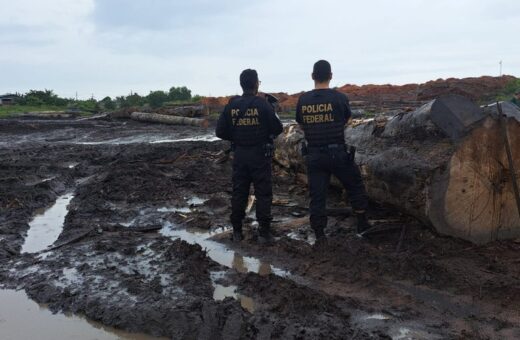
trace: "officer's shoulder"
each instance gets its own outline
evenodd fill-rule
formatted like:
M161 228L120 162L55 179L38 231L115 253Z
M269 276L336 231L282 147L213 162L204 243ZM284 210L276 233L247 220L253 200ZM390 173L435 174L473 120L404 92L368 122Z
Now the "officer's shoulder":
M238 99L242 97L238 95L234 96L233 96L228 100L228 104L232 104L238 100Z
M307 98L311 97L313 93L312 89L311 91L301 92L298 97L299 100L305 100Z
M272 105L268 102L266 98L260 96L256 96L255 100L254 101L254 106L259 107L272 107Z
M334 95L342 99L343 100L349 101L347 100L349 100L347 95L346 94L335 89L331 89L332 92L333 90Z

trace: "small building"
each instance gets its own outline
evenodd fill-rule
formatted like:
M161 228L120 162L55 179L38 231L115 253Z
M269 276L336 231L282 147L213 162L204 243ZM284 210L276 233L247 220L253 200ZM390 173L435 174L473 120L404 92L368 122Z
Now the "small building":
M0 95L0 105L10 105L15 104L19 96L15 94L3 94L5 95Z

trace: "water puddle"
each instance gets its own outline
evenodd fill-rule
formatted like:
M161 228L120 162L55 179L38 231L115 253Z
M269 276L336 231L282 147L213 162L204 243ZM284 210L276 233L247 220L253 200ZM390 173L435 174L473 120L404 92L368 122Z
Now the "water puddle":
M302 234L302 233L298 231L294 231L289 233L286 236L294 240L301 241L305 242L311 245L314 245L316 240L314 234Z
M390 319L390 317L386 315L378 313L376 314L369 315L364 319L369 320L386 320Z
M284 270L271 265L253 257L243 256L232 250L227 248L222 244L209 239L215 233L181 229L175 228L175 226L169 222L166 222L160 233L165 236L175 239L179 238L191 244L199 244L202 248L206 250L209 257L216 262L226 267L234 269L241 273L253 272L262 275L268 275L272 273L282 277L290 276L290 272Z
M192 210L188 207L162 207L157 209L157 212L169 212L186 213L190 213L191 211Z
M197 136L179 139L164 139L151 142L151 144L163 143L182 142L186 142L186 141L190 142L203 141L208 142L212 142L220 140L220 139L213 134L208 134L206 135Z
M163 136L139 136L125 137L101 141L81 141L75 142L75 144L86 145L115 145L138 144L146 143L151 144L169 143L186 142L213 142L219 140L214 134L206 134L192 137L182 138L170 138L158 139Z
M162 235L176 239L178 238L191 244L198 244L205 250L210 258L216 262L228 268L232 268L238 272L244 274L251 272L264 276L272 274L290 279L294 281L300 281L289 272L253 257L243 256L236 252L227 248L222 244L209 239L213 235L224 232L229 229L224 229L219 232L211 232L199 230L188 230L176 228L172 223L166 222L160 232ZM217 281L225 276L227 272L211 272L211 278L213 283L214 291L213 296L214 300L219 301L229 297L238 300L243 308L252 313L257 309L255 301L251 298L237 292L237 286L233 285L224 286Z
M433 334L426 331L416 329L412 329L407 327L400 327L390 330L388 334L391 336L392 340L429 340L442 339L442 337L438 335Z
M34 253L45 249L56 241L62 230L65 219L68 212L68 205L74 196L70 193L58 197L55 203L49 208L40 213L37 214L29 224L30 227L21 250L22 253Z
M214 289L213 298L216 301L221 301L227 298L232 298L240 302L240 303L243 308L251 313L254 313L257 307L255 302L252 298L237 292L238 288L236 285L232 285L226 286L216 283L216 280L221 277L225 276L226 272L212 272L211 276Z
M188 205L193 206L199 206L204 204L208 199L203 199L195 196L187 200Z
M118 339L131 340L140 340L165 339L150 336L140 333L131 333L115 329L87 319L83 317L61 314L54 314L44 307L30 300L23 291L5 290L0 290L0 330L0 339L27 339L50 340L86 339L107 340L114 340Z

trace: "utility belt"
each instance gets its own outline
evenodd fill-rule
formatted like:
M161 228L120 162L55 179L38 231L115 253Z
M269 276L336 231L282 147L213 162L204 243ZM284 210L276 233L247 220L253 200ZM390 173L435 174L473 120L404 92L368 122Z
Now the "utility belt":
M269 143L254 145L236 145L235 143L231 143L231 148L226 152L232 152L236 151L237 148L252 149L262 149L263 152L265 157L273 157L275 149L274 144L273 142L267 142Z
M349 154L351 160L354 160L356 150L356 146L345 144L331 144L320 146L308 146L304 141L301 146L301 152L304 157L310 153L325 153L343 151Z

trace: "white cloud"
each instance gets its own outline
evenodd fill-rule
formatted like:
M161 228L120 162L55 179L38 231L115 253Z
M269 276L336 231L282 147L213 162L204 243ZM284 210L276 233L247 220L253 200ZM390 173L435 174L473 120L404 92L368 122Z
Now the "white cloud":
M435 2L420 0L385 1L381 0L354 1L322 0L245 2L236 0L216 1L203 0L187 1L152 0L147 2L132 2L120 0L77 1L59 0L46 1L28 0L8 1L0 0L1 15L0 58L3 68L0 92L25 91L31 88L52 88L62 95L73 96L77 89L82 97L128 94L131 90L144 94L151 90L187 85L194 93L220 95L239 93L238 76L242 69L252 67L258 70L265 90L295 92L311 87L310 74L313 62L321 58L331 60L335 86L347 83L406 83L453 76L475 76L498 73L498 60L504 60L504 73L520 75L520 48L516 42L516 36L520 30L520 2L513 0L440 0Z

